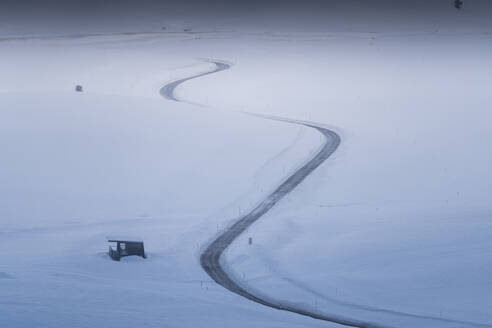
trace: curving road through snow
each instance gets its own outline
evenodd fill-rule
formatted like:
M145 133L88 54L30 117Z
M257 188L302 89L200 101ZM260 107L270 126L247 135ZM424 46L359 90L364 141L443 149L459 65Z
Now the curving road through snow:
M324 143L318 152L301 167L294 172L271 193L257 206L244 215L236 219L234 223L212 241L201 254L200 259L201 266L213 280L232 292L263 305L280 310L288 311L313 318L346 326L364 328L382 328L387 326L337 315L318 312L307 305L286 300L282 300L266 295L250 286L244 281L237 279L222 256L227 248L249 227L264 215L284 197L296 188L300 183L333 154L340 144L340 138L338 134L316 123L294 120L285 118L246 113L266 119L285 122L291 124L303 125L315 129L324 136ZM353 309L377 313L385 313L400 319L405 318L417 321L419 325L431 326L440 327L442 323L447 327L492 327L491 325L476 322L455 320L446 318L420 315L346 303L342 304ZM205 60L216 65L213 69L186 77L166 84L160 90L160 94L166 99L179 102L184 102L175 95L175 88L186 81L228 69L232 66L224 61L214 60ZM334 303L343 303L338 301Z
M292 124L302 125L318 130L324 137L324 143L320 150L306 163L292 174L258 205L246 214L237 219L236 222L210 243L200 256L201 266L214 281L231 291L246 298L266 306L307 316L318 319L352 327L369 328L382 327L376 324L345 318L340 316L321 314L301 305L264 295L248 286L242 281L237 280L229 270L222 256L229 245L250 226L264 215L284 197L293 190L320 165L333 154L340 144L340 138L338 134L317 124L275 117L261 116L265 119L280 121ZM160 89L160 93L164 98L174 101L180 101L175 94L176 87L186 81L229 69L231 65L222 61L212 60L216 67L209 71L199 73L168 83Z
M212 241L202 253L200 257L200 265L215 282L233 292L250 300L275 309L291 312L317 319L351 327L368 328L382 328L387 326L337 315L318 312L307 305L290 301L277 299L271 296L266 295L250 286L244 281L236 278L222 256L227 248L250 226L264 215L284 197L296 188L300 183L333 154L340 144L340 136L335 132L315 123L295 120L285 118L246 113L266 119L285 122L291 124L303 125L315 129L323 135L324 143L320 150L300 168L295 171L258 205L246 214L236 219L236 221L221 234ZM455 320L451 319L407 313L352 304L343 304L354 309L377 313L384 313L397 317L417 320L419 325L423 324L422 320L427 322L424 326L433 326L443 324L447 327L492 327L491 325L476 322ZM175 95L176 87L189 80L219 72L230 68L232 66L224 61L214 60L205 60L216 65L209 71L198 73L166 84L160 90L160 94L165 98L173 101L184 102ZM334 303L344 303L338 301Z

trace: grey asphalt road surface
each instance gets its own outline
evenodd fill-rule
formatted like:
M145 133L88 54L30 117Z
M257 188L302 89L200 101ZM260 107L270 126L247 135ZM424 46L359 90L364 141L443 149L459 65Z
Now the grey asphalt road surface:
M366 328L378 328L382 326L366 322L354 320L337 316L330 316L315 312L298 304L273 298L254 291L242 282L236 280L227 270L227 265L221 256L230 244L250 226L264 215L284 197L293 190L320 165L333 154L340 144L340 137L335 132L315 124L279 118L263 117L267 119L283 121L288 123L304 125L319 131L325 138L323 146L314 157L291 175L282 183L258 205L248 213L238 218L236 222L209 244L200 257L201 266L213 280L232 292L263 305L278 309L348 326ZM199 73L169 83L160 88L160 93L164 98L174 101L180 101L175 94L175 89L181 84L189 80L219 72L231 68L230 64L221 61L211 60L215 67L211 70Z
M227 248L250 226L262 217L284 197L292 191L318 167L334 153L340 144L340 138L338 134L316 123L292 120L285 118L250 114L265 119L281 121L291 124L303 125L315 129L323 135L324 143L320 150L305 164L293 173L258 205L246 214L236 219L234 223L207 246L200 256L201 266L214 281L232 292L263 305L280 310L288 311L313 318L346 326L364 328L383 328L388 326L332 314L322 313L301 304L286 300L281 300L256 290L243 281L236 278L229 268L222 255ZM405 313L350 304L346 306L371 312L384 313L402 318L418 319L420 327L441 327L441 323L448 327L492 327L487 324ZM182 79L171 82L165 85L160 89L160 93L164 98L174 101L181 101L175 94L176 87L189 80L208 75L229 69L231 65L223 61L215 60L205 60L212 63L216 66L208 71L195 74Z

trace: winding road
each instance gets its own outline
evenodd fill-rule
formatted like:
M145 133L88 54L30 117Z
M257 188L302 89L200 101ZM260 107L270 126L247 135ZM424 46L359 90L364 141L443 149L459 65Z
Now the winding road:
M284 197L292 191L319 166L335 152L340 143L340 136L335 132L315 123L295 120L285 118L259 115L247 113L261 118L306 126L317 130L324 138L324 143L318 152L301 167L294 172L258 205L243 216L237 218L235 222L207 246L201 254L200 259L201 266L214 281L230 291L260 304L276 309L290 312L329 322L351 327L368 328L382 328L387 326L337 315L318 312L308 306L290 301L277 299L254 289L244 281L237 279L222 256L227 248L249 227L255 222L262 217ZM383 313L397 316L443 323L458 325L480 327L491 327L490 325L473 322L456 320L437 317L412 314L351 304L345 304L347 306L372 312ZM195 74L166 84L160 90L160 94L166 99L179 102L186 102L177 98L175 92L176 87L189 80L219 72L230 68L232 66L224 61L214 60L205 60L215 65L211 70Z
M377 328L382 327L371 323L317 313L300 305L270 297L254 291L242 282L236 280L233 275L228 272L227 266L223 259L222 255L232 242L250 226L264 215L284 197L293 190L320 165L333 154L340 144L340 138L338 134L330 130L312 123L265 116L264 119L283 121L293 124L303 125L318 130L324 137L324 143L320 150L305 164L294 172L258 205L248 213L238 218L236 222L209 244L200 257L201 266L214 281L231 291L246 298L266 306L303 315L322 320L353 327L368 328ZM211 70L195 74L166 84L160 89L160 93L164 98L174 101L181 101L175 94L176 87L189 80L219 72L231 68L230 63L214 60L210 62L216 66Z

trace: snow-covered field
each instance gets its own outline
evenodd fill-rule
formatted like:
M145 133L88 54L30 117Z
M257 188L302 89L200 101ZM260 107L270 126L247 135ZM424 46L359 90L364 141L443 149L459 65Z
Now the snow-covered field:
M265 59L258 67L253 63L235 68L244 79L226 90L234 95L229 103L218 95L210 99L212 87L232 86L230 75L216 76L214 85L196 80L195 86L204 96L197 95L190 87L186 96L197 102L219 104L225 108L234 108L233 99L245 110L328 123L342 129L342 144L332 163L324 166L249 232L258 239L257 248L240 247L246 242L236 244L229 259L242 258L237 272L258 280L259 290L286 291L291 282L282 281L282 288L273 279L292 279L327 297L346 302L422 315L490 323L491 289L491 209L490 205L492 153L487 150L492 128L488 106L490 98L492 46L472 38L463 43L461 36L443 38L425 36L407 40L381 38L372 47L367 40L333 41L328 44L311 44L310 54L298 53L288 45L274 45L285 54L279 62L276 58ZM304 300L322 307L323 298L308 292ZM350 305L345 311L349 314L357 313ZM381 313L376 313L373 320L380 322ZM250 53L252 58L263 57L259 54ZM253 79L262 72L262 80ZM324 308L334 308L329 301ZM390 316L388 324L396 321ZM367 48L365 57L359 56Z
M315 31L268 33L247 31L121 35L95 35L81 38L0 40L0 250L0 326L5 327L230 327L331 327L336 325L267 308L234 295L211 281L199 266L199 251L239 215L251 208L318 149L323 140L315 130L245 115L241 111L320 122L334 128L343 140L336 154L234 243L225 255L238 278L266 294L304 304L316 310L398 327L459 327L492 326L492 220L492 174L490 90L492 83L492 47L489 30L404 33L381 29L374 31ZM137 235L144 239L149 258L112 261L106 255L105 235ZM190 81L177 88L177 95L189 104L171 102L158 95L164 83L210 69L200 58L220 58L235 64L229 70ZM83 84L84 93L74 93L75 84ZM1 34L12 36L15 30L10 27Z

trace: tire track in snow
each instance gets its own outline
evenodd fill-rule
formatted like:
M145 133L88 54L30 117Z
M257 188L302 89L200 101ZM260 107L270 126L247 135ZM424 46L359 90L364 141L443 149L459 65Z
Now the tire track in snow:
M279 117L247 113L261 118L305 126L315 129L323 135L325 139L322 147L308 162L298 169L283 182L258 205L246 214L238 218L236 222L209 244L200 257L201 266L214 281L230 291L253 301L272 308L299 314L313 318L346 326L364 328L379 328L388 327L378 324L331 314L326 314L315 311L306 305L285 300L281 300L265 295L249 286L245 282L235 278L222 256L224 252L232 243L237 238L250 226L264 215L284 197L293 190L320 165L333 154L340 144L340 138L337 133L315 123L295 120ZM217 60L205 60L216 66L208 71L195 74L166 84L160 90L160 94L166 99L179 102L184 102L175 95L175 88L186 81L229 69L231 65L225 62ZM372 312L385 312L396 316L427 320L435 322L469 325L483 327L492 327L486 324L411 314L351 304L344 304L348 306Z

